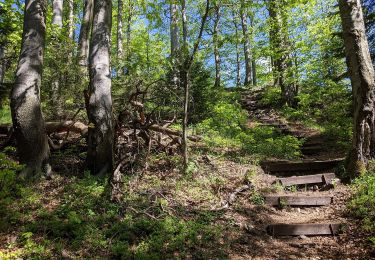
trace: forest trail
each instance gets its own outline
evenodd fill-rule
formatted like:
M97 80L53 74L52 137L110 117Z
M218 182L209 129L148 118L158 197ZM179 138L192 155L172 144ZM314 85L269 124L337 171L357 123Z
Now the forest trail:
M244 259L248 258L263 259L367 259L365 255L365 249L360 247L360 233L355 222L347 216L346 204L350 194L349 187L341 183L335 174L335 169L343 160L343 153L334 150L334 140L329 140L317 130L310 129L298 123L289 123L272 108L262 105L261 100L262 91L258 90L244 93L241 100L243 105L249 112L249 127L253 127L254 123L263 126L271 126L283 134L288 134L306 140L301 148L301 160L295 161L277 161L273 160L260 162L263 170L258 173L255 186L264 199L265 207L259 208L263 213L257 212L250 232L259 231L259 237L268 236L265 240L261 241L256 237L251 237L247 247L242 247L241 251L246 250L248 255L233 255L233 259ZM253 253L260 249L265 253L261 256ZM268 234L264 234L266 229Z

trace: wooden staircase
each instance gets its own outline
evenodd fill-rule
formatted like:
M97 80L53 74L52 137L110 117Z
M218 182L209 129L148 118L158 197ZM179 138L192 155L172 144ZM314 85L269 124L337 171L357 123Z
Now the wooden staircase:
M287 134L307 140L301 148L301 152L304 158L298 161L282 160L269 160L261 162L261 166L266 173L278 177L274 183L287 189L294 186L294 192L290 192L286 194L282 194L276 193L264 195L265 204L278 210L288 207L301 207L305 208L314 207L331 207L335 202L332 195L323 194L319 191L335 190L335 183L339 182L333 170L340 165L344 160L344 158L321 158L327 149L325 140L319 136L319 133L314 133L302 126L295 123L291 124L280 119L272 110L259 103L260 98L260 93L256 92L255 95L245 94L242 98L243 107L249 111L249 116L258 122L260 127L273 127L282 134ZM317 222L313 220L311 222L305 223L270 223L266 229L268 234L272 236L332 236L338 234L341 229L341 224L331 220Z

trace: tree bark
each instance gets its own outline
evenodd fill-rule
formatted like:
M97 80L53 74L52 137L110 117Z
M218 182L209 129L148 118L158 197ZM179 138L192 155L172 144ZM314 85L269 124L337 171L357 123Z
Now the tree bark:
M0 45L0 85L2 84L4 79L5 73L5 67L6 69L5 62L6 64L5 59L5 47L2 45ZM1 100L0 99L0 104L1 104ZM0 106L1 109L1 105Z
M21 163L27 165L24 172L27 177L38 173L43 170L48 173L49 169L48 161L49 155L49 150L47 138L45 131L45 124L41 109L40 100L40 93L41 77L43 66L43 60L45 40L46 24L46 14L47 0L26 0L25 5L22 44L20 56L16 73L15 82L12 90L10 102L14 133L17 143L17 150L19 157Z
M54 25L56 30L55 35L60 35L63 24L62 18L63 16L63 0L53 0L53 8L52 25ZM52 93L51 97L52 101L52 106L56 108L52 111L55 117L59 117L62 113L62 107L60 99L60 83L58 78L56 78L52 83ZM56 37L55 42L59 39Z
M220 87L221 83L221 62L219 48L219 26L221 15L221 6L217 4L214 6L215 12L214 24L213 37L214 52L215 66L215 86L216 88Z
M181 5L182 18L183 40L183 51L182 55L184 58L181 70L180 71L180 79L184 92L183 118L182 125L182 142L183 162L184 170L186 171L188 164L188 142L187 138L188 116L189 94L189 84L188 80L189 76L188 59L188 53L187 30L187 26L186 5L186 1L182 0Z
M79 65L83 67L86 72L88 64L87 58L88 60L89 50L89 38L92 21L93 13L93 0L84 0L84 5L83 16L80 31L78 47L78 61Z
M129 63L131 56L131 35L133 11L133 0L128 0L128 6L127 4L128 10L127 19L126 38L126 61L128 61Z
M251 49L249 37L248 33L247 18L245 4L244 0L241 0L241 4L240 11L241 20L243 35L244 54L245 60L245 76L244 85L247 86L252 83L252 77L251 72L252 74L251 59Z
M347 63L352 86L353 96L353 102L354 114L352 150L349 159L348 169L350 173L354 175L362 173L368 165L369 160L374 158L375 131L374 120L375 116L374 111L374 101L375 75L373 66L371 60L368 43L366 38L364 20L360 0L354 0L350 1L344 0L339 0L339 7L343 30L345 50Z
M53 11L52 20L52 24L57 26L58 28L62 28L63 22L62 18L63 16L63 0L53 0Z
M186 171L188 164L188 139L187 135L188 119L189 97L189 72L192 65L200 43L205 25L208 16L210 5L210 0L206 0L206 5L205 12L201 20L201 22L198 36L197 37L191 54L189 54L187 38L187 27L186 8L186 4L185 0L182 0L182 16L183 38L183 45L184 43L183 51L184 51L183 55L184 59L182 63L182 67L180 71L181 77L181 83L184 90L184 110L182 126L183 130L182 137L183 161L184 169Z
M87 110L89 120L88 141L87 164L92 174L104 174L113 171L113 165L114 156L113 147L113 141L114 135L112 117L112 106L110 68L111 15L111 0L94 0L94 16L90 48L89 67L90 80L89 89L89 97Z
M179 81L178 76L177 62L177 58L178 52L180 48L179 34L178 17L178 7L176 3L171 2L170 7L170 13L171 17L170 22L170 27L171 47L171 51L172 81L173 86L177 86Z
M298 93L297 92L298 88L297 88L292 75L289 71L292 71L292 64L290 57L290 46L288 34L287 21L286 13L283 9L285 3L281 0L269 0L269 4L268 8L270 19L270 45L273 53L272 55L273 65L274 85L281 87L281 95L282 105L287 104L291 106L295 106L295 97Z
M238 31L237 15L234 11L233 13L233 21L235 29L235 40L236 58L236 87L239 87L241 84L241 74L240 68L241 70L240 58L240 54L238 36L239 38Z
M68 36L73 42L74 40L74 7L74 1L72 0L68 0L69 9L68 24Z
M256 61L254 47L254 42L253 42L252 55L252 85L255 86L257 85L257 78ZM254 29L254 24L253 26L254 16L251 16L250 25L252 29L253 32ZM252 32L251 38L251 40L254 41L254 37Z
M123 56L123 2L122 0L118 0L118 7L117 26L117 57L120 61Z

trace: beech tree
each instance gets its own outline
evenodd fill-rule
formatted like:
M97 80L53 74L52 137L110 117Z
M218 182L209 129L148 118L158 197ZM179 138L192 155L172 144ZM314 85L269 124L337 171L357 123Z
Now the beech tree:
M87 99L87 110L89 122L87 162L89 168L93 174L104 174L112 171L114 158L113 143L114 134L113 130L112 115L111 77L110 70L110 53L111 27L112 15L111 17L112 4L111 0L94 0L94 14L90 46L89 67L89 71L90 81Z
M24 12L24 20L21 51L10 101L13 125L14 133L17 144L17 151L19 156L20 162L26 165L24 173L27 177L44 170L47 174L50 170L48 165L49 149L47 138L45 131L45 124L41 109L40 98L40 90L43 62L46 26L46 15L47 1L43 0L26 0Z
M187 29L186 0L182 0L181 6L182 16L183 42L183 58L180 71L180 78L182 87L184 90L184 103L183 116L182 129L183 127L182 139L183 161L185 170L187 169L188 163L188 144L187 133L188 119L189 97L189 73L200 43L205 25L208 15L210 7L210 0L206 0L205 14L202 17L198 35L194 44L193 49L191 53L189 52L187 38L188 40Z
M221 81L221 61L219 49L220 48L219 37L220 24L221 12L221 5L217 3L215 3L214 8L214 18L213 39L214 50L215 68L215 87L220 87Z
M246 86L250 84L251 84L252 80L252 74L251 76L252 70L251 53L251 49L248 30L247 17L247 12L244 0L241 0L240 12L242 29L243 35L244 55L245 61L245 76L244 85Z
M52 25L55 26L56 31L55 34L55 40L58 41L58 37L57 37L61 32L61 31L63 24L63 0L53 0L53 4L52 9L53 13L52 20ZM52 103L55 108L54 112L53 112L56 117L61 116L62 110L61 105L60 94L59 96L60 89L60 85L59 78L56 78L52 83Z
M177 86L178 82L177 56L180 49L179 31L178 18L178 6L175 2L171 1L170 6L170 26L171 50L171 54L172 78L172 84Z
M361 4L360 0L346 1L348 0L339 0L339 7L342 24L345 49L347 63L352 86L354 115L353 116L353 133L352 150L350 154L348 168L351 173L358 174L362 172L368 164L369 160L374 158L375 152L375 125L374 103L375 95L374 91L375 85L375 75L373 66L371 60L369 48L367 40Z
M69 39L74 40L74 1L72 0L68 0L68 12L69 10L68 17L68 21L67 25L68 29L68 38L71 38Z
M88 60L90 39L89 37L91 28L93 13L93 0L84 0L84 4L83 15L80 31L78 43L78 59L79 65L80 65L86 69L88 63L87 58Z
M120 59L123 57L123 2L122 0L118 0L118 6L117 25L117 58Z

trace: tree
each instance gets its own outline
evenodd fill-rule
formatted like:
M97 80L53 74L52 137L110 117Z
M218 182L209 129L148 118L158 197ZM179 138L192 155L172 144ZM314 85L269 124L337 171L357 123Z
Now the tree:
M68 19L68 23L67 25L68 29L68 38L74 41L74 1L72 0L68 0L68 7L69 5L68 12L69 10Z
M290 54L290 45L288 31L288 26L286 10L287 2L282 0L269 0L268 8L270 19L270 46L272 50L273 71L274 79L274 85L281 87L281 97L282 103L291 106L295 106L295 96L297 95L298 89L294 81L292 73L293 69L292 68L293 63Z
M186 0L182 0L181 5L182 17L183 39L183 58L180 71L180 78L182 87L184 90L184 107L182 127L183 129L182 143L183 157L183 164L186 171L188 164L188 144L187 135L188 117L189 95L189 72L193 62L199 46L203 33L203 32L208 15L210 6L210 1L206 0L206 6L204 15L202 17L198 35L193 47L192 53L189 53L188 46L187 37L188 39L187 30L186 3Z
M178 6L173 0L170 4L170 27L171 49L171 54L172 78L172 84L176 86L177 86L178 82L177 60L177 56L180 49L179 33L178 18Z
M117 57L120 61L123 56L123 2L122 0L118 0L118 6L117 25Z
M214 8L214 20L213 41L214 49L215 69L215 87L220 87L221 83L221 61L219 49L220 48L219 37L220 22L221 14L221 5L217 3L215 3Z
M348 167L349 171L354 174L358 174L362 172L364 168L368 165L369 160L374 158L375 153L375 126L374 101L375 95L374 91L375 85L375 75L373 66L371 60L368 43L367 41L362 9L360 0L346 1L348 0L339 0L339 6L342 25L346 57L352 86L353 96L353 103L354 113L352 150L350 155Z
M241 85L241 81L240 58L239 40L238 25L239 27L237 20L238 14L235 12L233 12L233 23L235 30L235 41L236 59L236 87L238 87Z
M53 8L52 25L54 26L55 34L55 41L59 41L59 35L61 31L63 24L63 19L62 21L63 13L63 0L53 0ZM61 116L62 112L62 108L61 103L59 92L60 92L60 83L58 78L52 82L52 105L56 108L53 113L54 113L54 116Z
M104 174L112 171L114 158L113 143L114 134L113 130L112 115L111 80L110 67L110 55L111 23L112 18L111 9L112 5L110 0L94 0L94 15L90 47L89 66L90 81L87 100L87 110L89 122L87 162L89 168L92 174Z
M252 80L252 70L251 53L251 49L248 30L247 19L246 9L245 2L244 0L241 0L240 12L241 20L243 35L244 52L245 62L245 76L244 85L246 86L250 84L251 84Z
M79 65L83 67L85 71L86 71L88 63L87 61L89 53L89 37L91 28L93 13L93 0L84 0L84 4L83 15L80 31L78 45L78 59Z
M42 168L47 173L49 173L49 167L48 163L49 153L49 148L47 138L45 131L45 124L41 109L40 98L40 92L41 78L43 66L43 59L45 39L46 23L46 13L47 1L43 0L27 0L25 3L24 20L21 51L17 69L15 81L11 95L11 110L14 132L17 143L17 150L21 163L26 165L25 175L28 176L41 172Z

